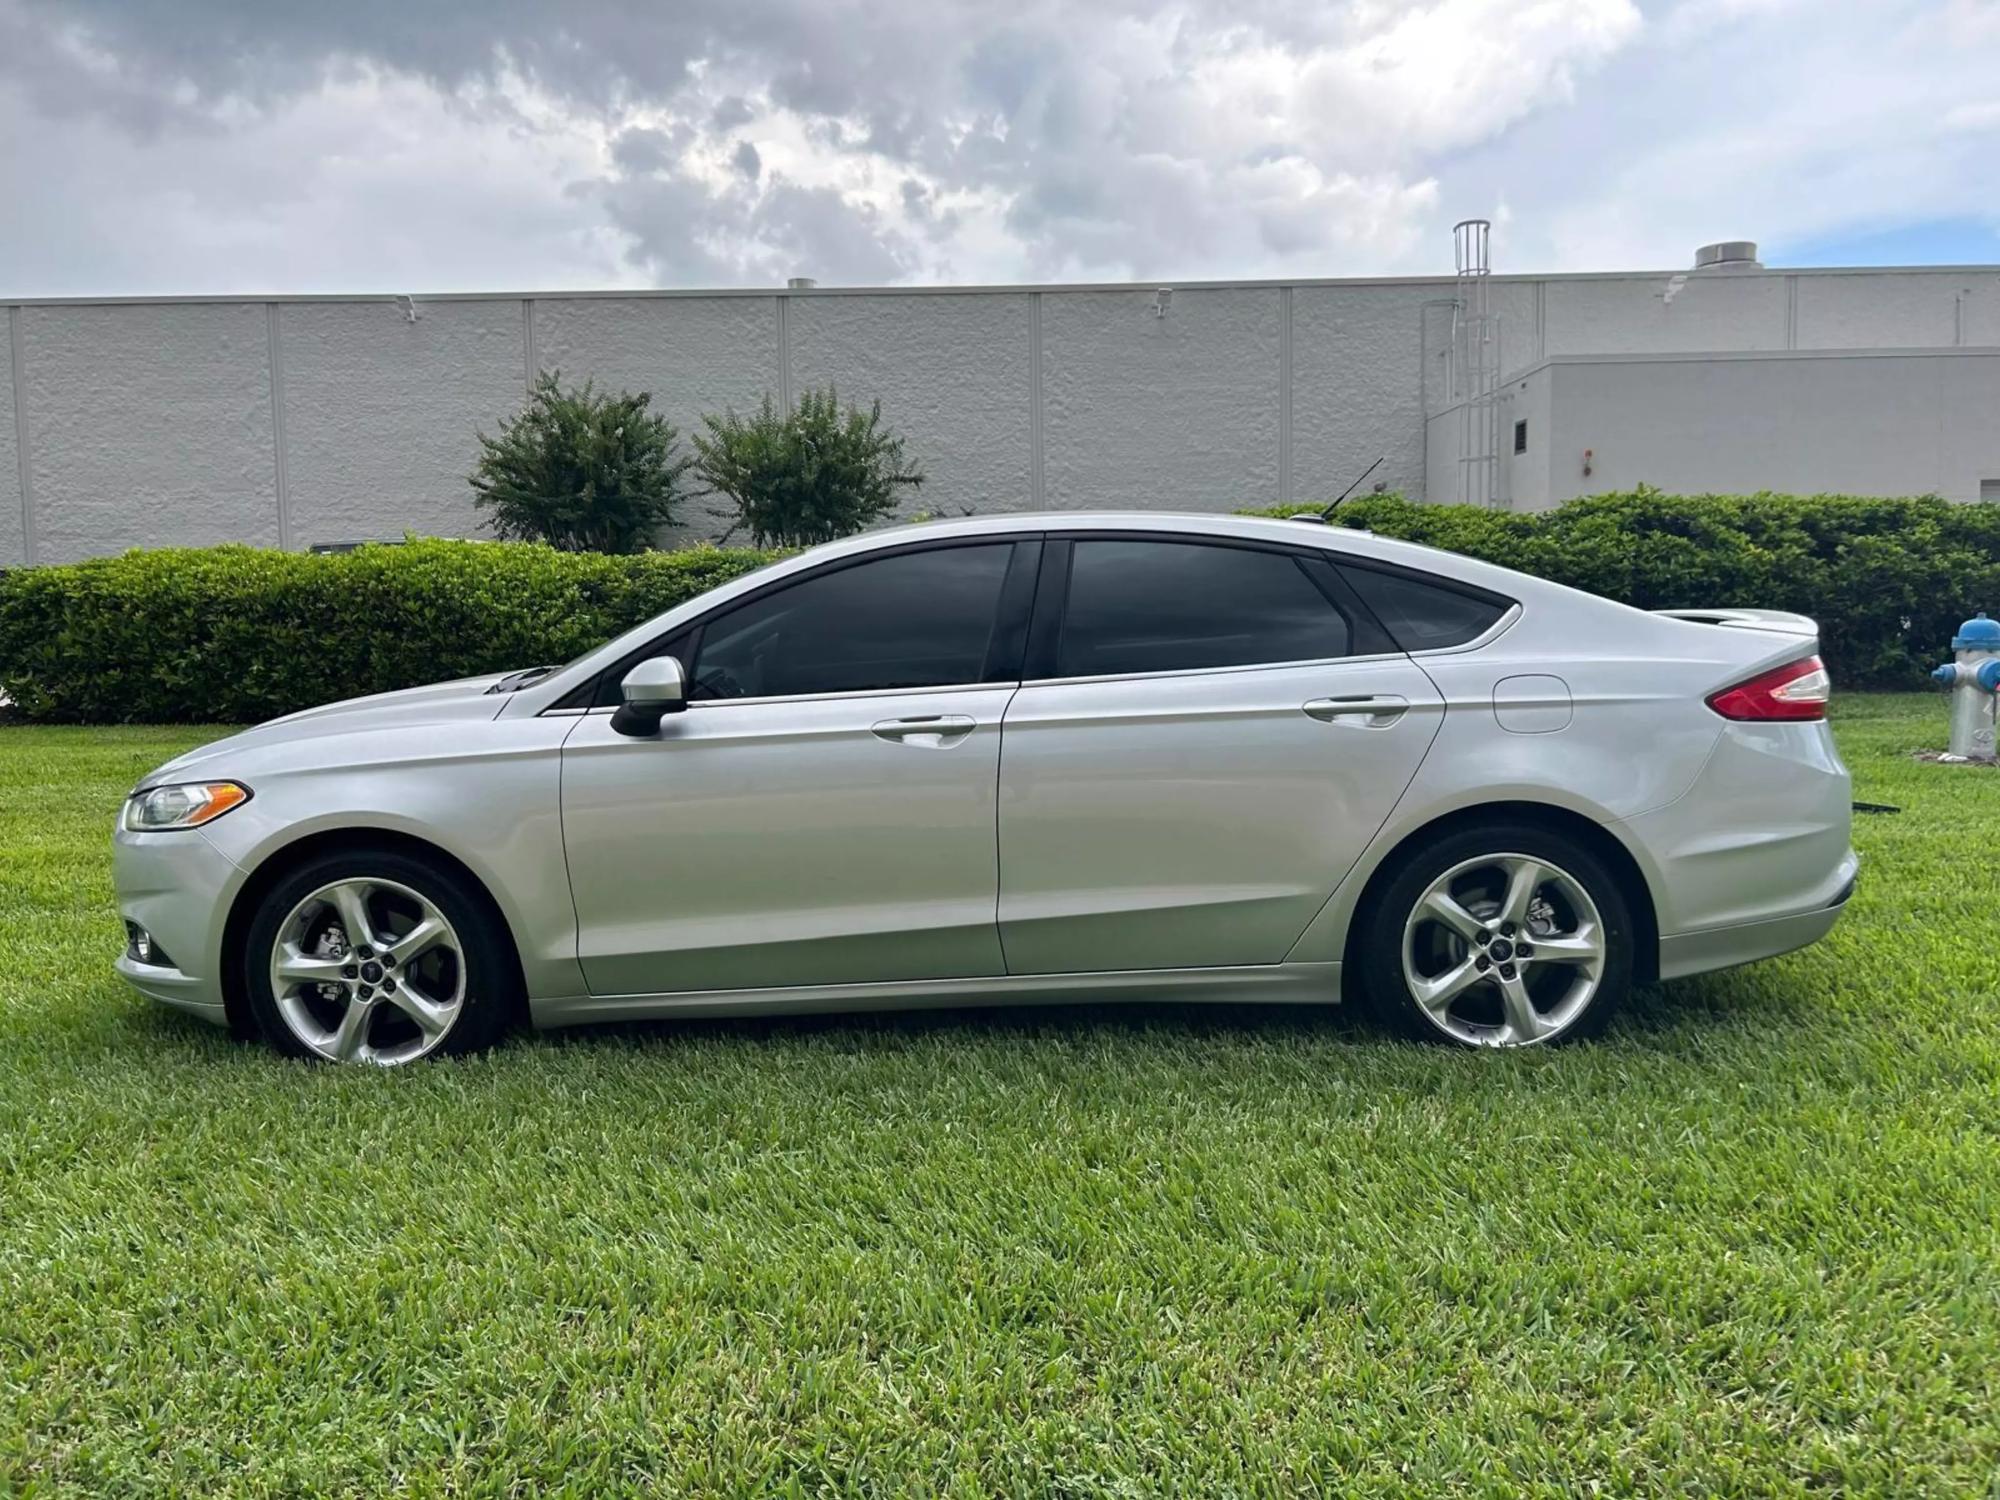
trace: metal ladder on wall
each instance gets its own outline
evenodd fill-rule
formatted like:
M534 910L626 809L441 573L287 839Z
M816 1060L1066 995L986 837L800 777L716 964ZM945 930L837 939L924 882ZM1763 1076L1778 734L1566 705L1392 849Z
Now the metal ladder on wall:
M1457 280L1450 348L1450 395L1458 403L1459 449L1456 499L1461 503L1489 507L1507 504L1505 475L1501 465L1500 430L1500 381L1502 357L1500 317L1492 312L1490 302L1490 220L1469 218L1453 227L1454 255Z

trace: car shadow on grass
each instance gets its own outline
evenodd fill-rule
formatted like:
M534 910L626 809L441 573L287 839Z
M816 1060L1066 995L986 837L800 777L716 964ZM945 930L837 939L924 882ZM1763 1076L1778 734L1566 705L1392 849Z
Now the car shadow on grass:
M1283 1044L1415 1047L1448 1055L1449 1049L1405 1038L1355 1003L1293 1004L1129 1001L990 1005L799 1014L653 1018L597 1022L537 1033L523 1026L501 1043L502 1054L536 1046L565 1050L603 1045L619 1051L675 1049L693 1043L761 1046L837 1039L847 1045L895 1050L912 1046L1044 1041L1073 1046L1113 1039L1127 1042L1152 1038L1171 1044L1238 1038L1258 1047ZM1634 989L1606 1034L1583 1047L1677 1050L1691 1041L1731 1033L1780 1032L1812 1019L1815 976L1804 966L1781 962ZM102 1035L108 1051L168 1049L223 1060L243 1049L242 1037L160 1004L119 1004Z
M1238 1036L1249 1042L1412 1046L1443 1053L1451 1050L1404 1036L1353 1002L1327 1005L1137 1001L1116 1003L1065 1002L826 1013L605 1021L539 1033L538 1042L553 1047L611 1044L633 1047L668 1046L691 1041L738 1041L759 1044L837 1036L860 1045L902 1046L921 1041L1049 1040L1076 1043L1105 1038L1201 1041ZM1639 988L1633 990L1605 1035L1581 1046L1670 1046L1694 1033L1790 1027L1812 1006L1801 985L1751 983L1743 970Z
M796 1014L619 1020L564 1027L540 1034L539 1040L552 1046L622 1043L635 1046L666 1045L691 1040L765 1043L836 1036L895 1045L927 1040L1083 1040L1110 1035L1185 1040L1239 1034L1265 1040L1342 1038L1381 1041L1389 1035L1351 1007L1337 1006L1134 1001L1115 1003L1069 1002L960 1006Z

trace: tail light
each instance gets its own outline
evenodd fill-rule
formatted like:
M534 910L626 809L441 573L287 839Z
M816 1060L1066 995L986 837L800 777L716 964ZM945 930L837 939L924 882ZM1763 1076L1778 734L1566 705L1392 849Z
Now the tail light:
M1712 695L1705 701L1721 717L1737 721L1808 721L1824 719L1830 695L1830 679L1819 656L1811 655L1765 672Z

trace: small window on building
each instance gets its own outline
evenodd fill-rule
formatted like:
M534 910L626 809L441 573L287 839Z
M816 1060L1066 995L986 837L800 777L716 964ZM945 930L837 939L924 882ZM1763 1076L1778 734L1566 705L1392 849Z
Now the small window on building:
M1522 454L1527 451L1528 431L1528 423L1526 418L1515 420L1513 431L1513 453Z
M1980 501L1988 503L2000 503L2000 479L1983 479L1980 484Z

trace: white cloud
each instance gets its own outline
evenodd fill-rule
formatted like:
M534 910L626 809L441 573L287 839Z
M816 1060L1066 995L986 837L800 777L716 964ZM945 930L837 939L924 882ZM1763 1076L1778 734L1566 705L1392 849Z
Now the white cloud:
M2000 8L1974 0L1679 0L1642 14L1633 0L1022 0L1002 8L980 0L682 0L650 7L619 0L350 1L0 0L0 192L17 232L0 238L0 294L774 283L800 272L831 282L1359 274L1448 269L1451 220L1505 208L1500 268L1680 264L1698 240L1746 234L1771 242L1844 226L1993 213L1985 186L1999 122L1989 81L2000 67Z
M1665 34L1643 39L1617 58L1560 124L1550 120L1497 145L1480 167L1490 180L1504 181L1519 225L1506 254L1511 265L1571 269L1652 268L1684 266L1698 244L1724 238L1753 238L1782 261L1784 247L1821 237L1980 217L2000 223L1988 186L2000 120L1987 106L2000 56L2000 28L1988 28L1983 40L1956 2L1815 6L1809 24L1788 5L1732 0L1733 23L1713 31L1698 48ZM1551 172L1550 130L1590 144ZM1961 46L1944 45L1956 27Z

